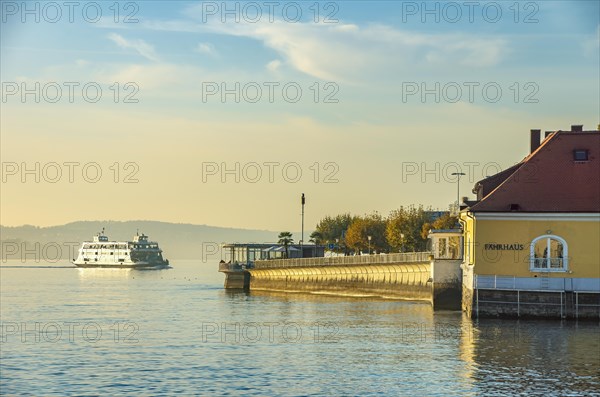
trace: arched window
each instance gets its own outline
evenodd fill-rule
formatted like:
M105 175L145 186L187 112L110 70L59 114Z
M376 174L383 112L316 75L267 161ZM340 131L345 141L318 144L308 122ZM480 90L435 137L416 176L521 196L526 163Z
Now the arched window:
M531 242L530 249L530 271L548 271L563 272L568 270L568 249L566 241L560 237L555 235L543 235L536 238Z

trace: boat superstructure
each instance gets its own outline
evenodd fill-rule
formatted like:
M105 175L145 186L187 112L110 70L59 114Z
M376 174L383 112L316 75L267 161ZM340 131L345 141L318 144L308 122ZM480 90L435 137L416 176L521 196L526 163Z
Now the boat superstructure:
M136 233L132 241L109 241L109 238L104 234L104 230L93 237L93 241L87 241L83 242L78 254L78 258L73 260L73 264L79 267L96 267L119 268L164 268L169 266L169 261L164 259L162 255L162 251L157 242L148 241L148 236L143 234Z

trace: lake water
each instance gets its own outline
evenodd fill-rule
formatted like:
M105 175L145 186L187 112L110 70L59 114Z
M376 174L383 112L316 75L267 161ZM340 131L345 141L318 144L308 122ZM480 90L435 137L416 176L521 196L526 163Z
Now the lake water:
M600 328L598 323L500 320L471 321L459 312L433 312L429 304L387 300L346 298L303 294L233 293L223 290L224 276L216 271L218 264L174 260L172 269L154 271L71 268L67 262L54 264L5 262L0 269L1 304L1 395L108 395L129 395L352 396L357 395L402 396L489 396L522 395L600 396Z

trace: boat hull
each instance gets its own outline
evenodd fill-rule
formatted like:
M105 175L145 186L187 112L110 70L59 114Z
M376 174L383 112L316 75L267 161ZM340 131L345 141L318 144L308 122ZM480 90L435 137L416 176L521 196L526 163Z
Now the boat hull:
M167 260L166 262L154 263L141 262L135 263L120 263L116 264L104 263L84 263L72 262L76 267L83 268L104 268L127 269L164 269L169 267L169 263Z

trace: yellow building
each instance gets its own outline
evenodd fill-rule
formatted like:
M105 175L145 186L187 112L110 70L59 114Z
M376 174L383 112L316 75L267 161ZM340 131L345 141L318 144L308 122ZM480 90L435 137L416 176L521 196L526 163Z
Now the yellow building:
M463 290L463 310L474 316L528 316L594 318L600 317L600 131L583 131L583 126L572 126L570 131L547 132L544 140L540 142L541 130L531 130L531 152L523 161L497 174L478 182L473 191L477 196L476 201L466 201L461 207L460 220L464 231Z

